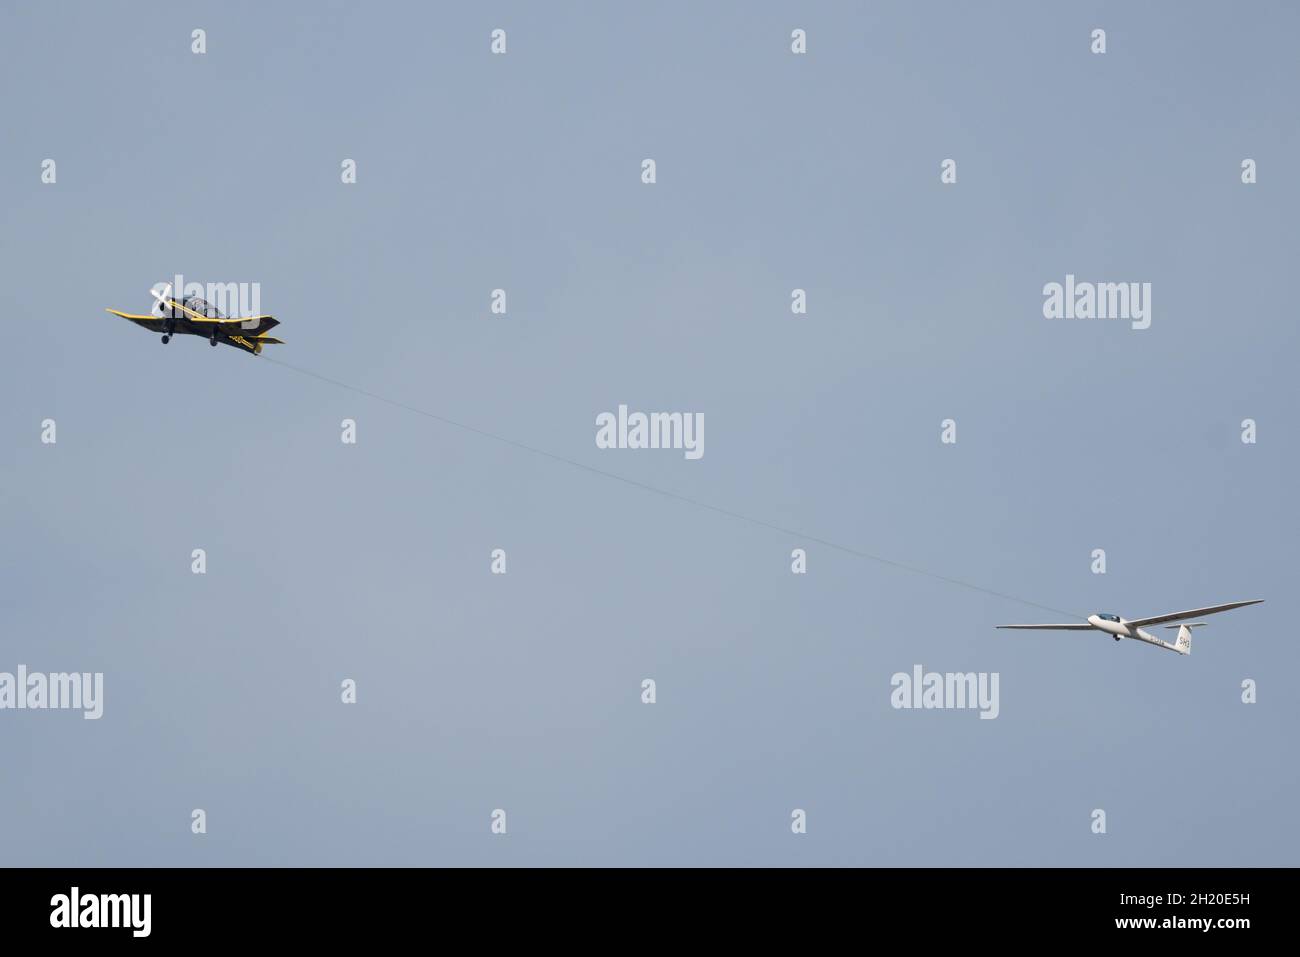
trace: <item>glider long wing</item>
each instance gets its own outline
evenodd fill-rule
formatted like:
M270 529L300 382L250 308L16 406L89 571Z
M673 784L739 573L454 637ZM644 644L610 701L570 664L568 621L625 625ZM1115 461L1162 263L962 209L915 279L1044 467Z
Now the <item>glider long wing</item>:
M1260 603L1264 600L1247 600L1167 614L1134 620L1125 623L1137 627L1142 627L1200 617L1254 604Z
M996 626L1000 629L1027 630L1058 630L1079 631L1094 630L1094 627L1088 623L1069 624L1019 624Z

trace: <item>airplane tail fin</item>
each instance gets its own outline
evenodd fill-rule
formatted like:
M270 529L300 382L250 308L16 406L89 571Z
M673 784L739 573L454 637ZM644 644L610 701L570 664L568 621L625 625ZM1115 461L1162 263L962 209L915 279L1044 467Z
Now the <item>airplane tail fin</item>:
M1196 627L1202 627L1206 624L1202 622L1194 622L1177 625L1173 625L1165 626L1169 629L1178 628L1178 634L1173 646L1178 653L1185 655L1191 654L1191 633L1190 629Z
M255 355L260 355L263 346L269 344L284 344L283 340L277 338L265 336L259 336L253 340L253 350Z

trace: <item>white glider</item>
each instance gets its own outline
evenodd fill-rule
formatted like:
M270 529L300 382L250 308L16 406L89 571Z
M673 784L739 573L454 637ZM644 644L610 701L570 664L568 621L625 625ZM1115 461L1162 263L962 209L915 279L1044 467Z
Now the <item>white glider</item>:
M1262 599L1235 602L1133 620L1128 620L1113 614L1092 614L1085 623L1051 624L1019 624L996 626L1002 629L1041 630L1100 631L1113 636L1117 642L1122 638L1132 638L1185 655L1191 654L1191 628L1204 626L1204 622L1187 622L1186 620L1218 613L1250 605L1261 603ZM1173 643L1166 642L1143 630L1143 626L1162 624L1169 622L1185 622L1177 625L1166 624L1167 629L1178 628L1178 635Z

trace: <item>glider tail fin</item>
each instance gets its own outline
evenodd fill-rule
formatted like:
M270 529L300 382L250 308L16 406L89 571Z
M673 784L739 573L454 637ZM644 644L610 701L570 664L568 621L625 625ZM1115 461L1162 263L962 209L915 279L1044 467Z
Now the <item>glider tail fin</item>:
M1190 629L1196 627L1203 627L1205 623L1201 622L1194 622L1172 626L1166 626L1171 629L1176 627L1178 631L1177 637L1173 645L1174 650L1183 655L1189 655L1191 652L1191 633Z

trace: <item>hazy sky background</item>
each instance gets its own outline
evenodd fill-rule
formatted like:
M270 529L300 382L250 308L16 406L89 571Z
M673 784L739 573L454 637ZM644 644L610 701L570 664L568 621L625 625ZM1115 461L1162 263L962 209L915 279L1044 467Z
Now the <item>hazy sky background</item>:
M524 4L6 3L0 10L0 301L7 321L0 379L0 671L104 671L105 714L0 711L0 861L11 864L1292 865L1297 864L1295 505L1296 8L1289 4L719 3ZM1055 608L1139 616L1252 597L1268 603L1210 619L1187 658L1098 635L995 632L997 623L1055 620L1054 614L847 555L537 457L192 337L168 345L102 310L144 311L150 286L179 272L192 281L260 282L263 309L282 320L274 358L641 482ZM594 417L618 407L705 413L705 456L596 449ZM1000 672L1001 715L891 709L890 676L920 663L928 670ZM1079 279L1153 283L1153 325L1043 319L1043 283ZM494 287L508 290L508 316L487 314ZM808 290L809 315L790 315L792 288ZM492 809L507 809L509 835L489 834ZM958 184L939 185L939 162L957 159ZM809 574L790 574L790 549L804 546ZM792 28L808 30L808 55L789 53ZM57 419L58 445L40 444L41 419ZM1089 53L1092 28L1107 29L1109 53ZM1242 158L1258 161L1258 185L1240 184ZM508 30L508 55L488 52L495 27ZM808 834L790 834L791 809L808 811ZM488 573L496 547L509 552L507 576ZM642 678L658 681L658 704L640 704ZM191 809L207 810L208 834L190 834ZM358 681L358 704L340 704L342 679ZM1091 809L1107 810L1108 834L1090 833ZM358 184L340 184L342 159L357 160ZM1107 549L1108 574L1090 573L1092 549ZM639 182L644 157L658 161L658 184ZM1258 704L1241 704L1242 679L1259 682ZM959 442L940 445L940 420L952 417ZM57 160L57 185L40 183L42 159ZM1239 441L1245 417L1258 420L1258 444ZM360 440L341 445L339 421L351 417ZM209 573L191 575L190 551L202 547ZM207 30L207 54L190 53L192 29Z

